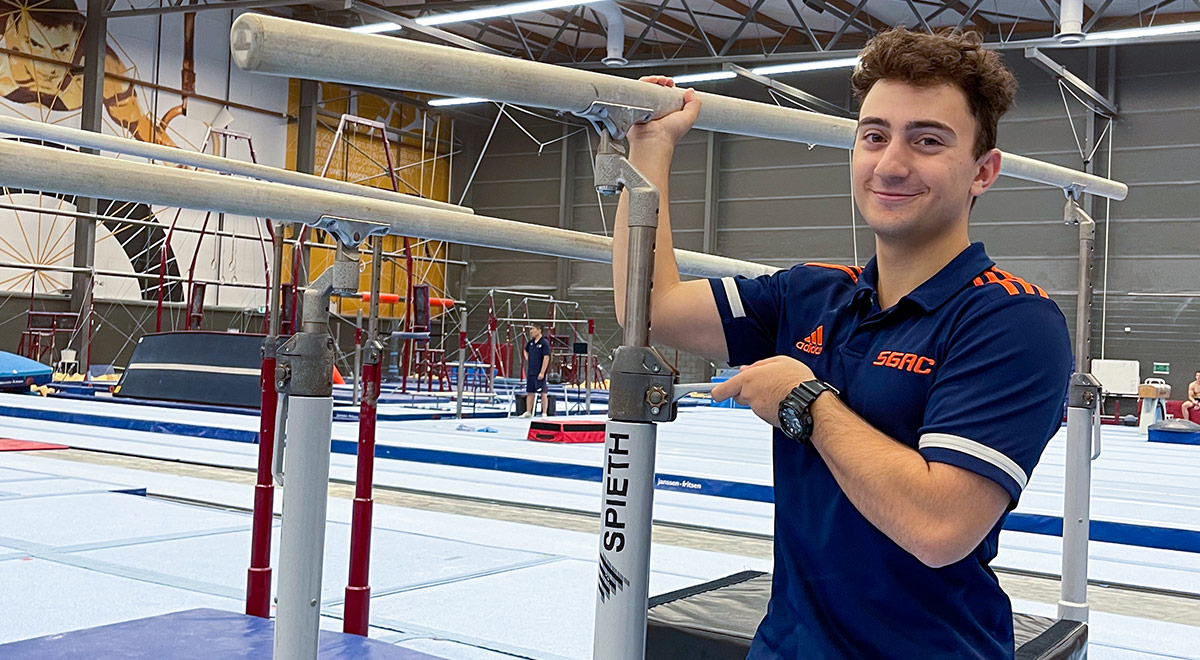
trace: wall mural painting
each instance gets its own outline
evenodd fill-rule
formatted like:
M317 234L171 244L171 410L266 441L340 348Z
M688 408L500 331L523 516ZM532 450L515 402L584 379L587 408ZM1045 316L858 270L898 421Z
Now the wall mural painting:
M164 276L163 300L182 301L186 294L178 276L194 269L196 278L222 281L264 282L263 247L258 239L214 238L213 229L254 237L266 235L261 218L206 218L203 213L122 200L98 200L97 213L104 217L96 228L96 269L126 273L128 277L97 276L96 298L156 300L160 275ZM110 22L106 47L102 121L105 134L198 151L207 142L209 126L225 127L235 119L225 105L197 100L196 14L188 14L161 21L162 37L156 44L126 34L157 35L161 24L154 16ZM0 0L0 113L36 121L79 127L83 101L84 15L74 0ZM18 264L70 267L74 248L74 220L55 213L76 211L74 196L0 187L0 291L31 294L58 293L70 288L70 273L13 267ZM200 78L209 78L209 87L230 89L228 53L214 45L212 53L200 53ZM262 293L247 289L208 287L207 303L251 307L262 304ZM273 121L243 114L235 130L281 138L284 133L282 118ZM273 166L283 159L282 138L270 145L255 144L256 153L267 153ZM245 158L246 148L228 144L232 157ZM224 144L207 144L207 151L219 153ZM158 85L143 85L148 71ZM207 224L209 234L191 231ZM120 223L116 219L134 220L144 224ZM56 148L75 149L71 146L46 144ZM130 53L119 42L131 43Z

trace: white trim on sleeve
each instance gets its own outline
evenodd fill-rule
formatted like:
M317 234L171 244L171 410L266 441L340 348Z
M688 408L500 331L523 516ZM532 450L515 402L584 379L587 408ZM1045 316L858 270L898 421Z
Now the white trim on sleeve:
M939 433L928 433L920 437L918 448L942 448L957 451L979 459L991 464L1005 472L1018 484L1018 488L1022 490L1027 486L1028 477L1020 466L1007 456L993 448L973 440L949 434Z
M722 281L731 311L732 318L742 318L746 316L745 312L736 283L732 277L723 277Z

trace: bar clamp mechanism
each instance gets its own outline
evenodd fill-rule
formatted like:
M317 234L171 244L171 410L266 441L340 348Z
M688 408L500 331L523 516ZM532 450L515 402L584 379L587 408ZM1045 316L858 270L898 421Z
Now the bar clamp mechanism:
M371 236L376 235L380 236L389 234L390 229L389 225L378 222L351 219L328 215L323 215L316 221L312 223L313 227L324 230L334 235L342 245L356 248Z
M1100 397L1102 384L1091 373L1074 373L1071 379L1068 392L1068 406L1078 408L1095 408Z
M334 344L328 330L330 295L351 296L357 293L359 274L358 248L339 242L333 266L327 269L304 291L302 328L278 348L275 385L280 394L291 396L328 397L332 392L331 376L334 364Z
M629 129L635 124L646 122L653 118L654 113L653 109L599 101L595 101L585 110L574 114L587 120L602 134L607 133L619 140L624 138Z
M622 346L615 350L611 378L609 409L610 417L615 420L630 422L668 422L675 420L677 412L675 392L676 371L655 348L647 346Z

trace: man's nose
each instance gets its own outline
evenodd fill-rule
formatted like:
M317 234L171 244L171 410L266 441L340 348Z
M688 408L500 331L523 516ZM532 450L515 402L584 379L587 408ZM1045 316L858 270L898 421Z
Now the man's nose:
M873 172L878 178L886 180L901 180L907 178L911 172L910 153L907 144L901 141L891 141L880 155Z

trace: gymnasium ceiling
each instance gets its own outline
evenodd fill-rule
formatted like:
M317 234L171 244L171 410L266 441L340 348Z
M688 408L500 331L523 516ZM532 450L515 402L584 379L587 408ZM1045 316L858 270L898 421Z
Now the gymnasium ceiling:
M633 66L722 60L786 60L802 53L857 49L872 33L890 26L926 27L960 27L980 31L988 42L1016 41L1053 36L1059 7L1057 0L820 0L617 0L625 25L625 56ZM437 28L513 57L596 68L605 54L605 22L592 5L441 25ZM338 0L300 4L284 0L167 0L167 11L184 11L188 8L249 8L308 21L345 27L377 23L391 15L412 19L427 15L505 4L512 0ZM1084 16L1085 32L1200 20L1200 0L1085 0ZM133 11L162 12L159 2L144 0L110 0L110 14ZM404 29L390 34L441 42L440 38Z

